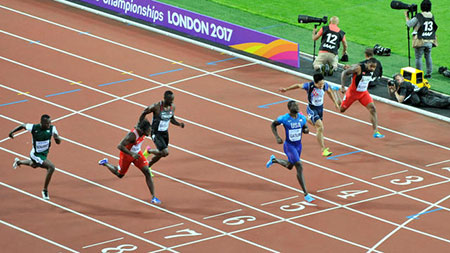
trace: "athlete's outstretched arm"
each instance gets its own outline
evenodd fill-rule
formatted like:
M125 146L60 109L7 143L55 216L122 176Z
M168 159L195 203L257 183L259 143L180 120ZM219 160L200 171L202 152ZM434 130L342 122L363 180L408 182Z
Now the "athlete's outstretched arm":
M330 98L333 102L336 108L339 109L340 107L339 103L336 97L335 98L335 94L332 91L331 87L329 87L329 90L328 88L327 93Z
M272 132L275 137L278 144L282 144L283 142L283 141L279 135L277 131L277 126L281 124L282 123L280 123L276 120L272 122L271 126Z
M8 136L13 139L14 137L13 133L14 135L14 133L23 129L26 129L25 125L27 124L22 124L18 126L12 130L11 131Z
M279 91L283 93L287 91L297 89L302 87L302 84L294 84L290 86L285 88L279 88Z

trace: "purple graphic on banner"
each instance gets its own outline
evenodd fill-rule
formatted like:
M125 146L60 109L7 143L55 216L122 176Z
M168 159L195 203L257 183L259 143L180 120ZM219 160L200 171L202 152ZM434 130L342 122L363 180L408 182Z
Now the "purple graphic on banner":
M145 0L81 0L81 1L131 17L142 20L200 38L224 45L279 62L295 67L299 68L299 51L298 44L290 41L279 38L253 30L216 19L169 5L155 1Z

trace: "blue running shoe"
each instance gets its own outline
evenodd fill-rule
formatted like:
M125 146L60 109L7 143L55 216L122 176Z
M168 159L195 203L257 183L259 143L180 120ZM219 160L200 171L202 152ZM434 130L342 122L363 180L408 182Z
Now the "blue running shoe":
M154 197L153 197L151 201L152 204L161 204L161 202L158 198Z
M269 160L266 164L266 168L269 168L273 163L273 161L271 160L275 159L275 156L273 155L271 155Z
M108 163L108 159L106 158L103 159L98 162L99 165L106 165L104 164Z
M313 197L308 194L303 198L306 200L306 201L310 203L311 202L315 200Z
M373 134L373 137L376 138L383 138L386 136L384 135L383 135L377 131L377 132Z

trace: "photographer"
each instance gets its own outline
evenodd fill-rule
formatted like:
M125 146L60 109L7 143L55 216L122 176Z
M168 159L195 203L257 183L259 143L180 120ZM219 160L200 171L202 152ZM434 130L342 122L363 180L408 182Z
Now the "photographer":
M403 76L400 74L396 74L393 76L393 80L388 81L388 92L391 98L397 101L397 102L415 106L419 106L420 104L420 100L418 96L414 91L419 89L419 88L411 83L404 80Z
M437 46L437 40L436 31L438 27L431 12L431 8L432 4L429 0L423 0L420 6L422 12L417 14L416 16L410 19L408 15L408 11L405 12L406 24L409 27L414 27L413 36L413 47L415 51L415 60L416 68L422 70L422 57L425 53L426 69L427 67L425 78L431 78L432 71L432 67L431 48Z
M391 98L401 103L419 107L422 106L440 108L445 108L450 106L450 97L439 94L431 91L426 87L419 88L409 82L405 81L401 74L395 74L393 77L394 81L390 80L388 83L388 92Z
M330 26L323 26L316 34L316 28L313 29L312 39L315 41L321 37L321 47L320 45L318 56L313 63L314 70L323 72L324 75L330 74L337 70L338 64L338 51L340 46L341 40L343 45L343 55L346 55L347 51L347 44L345 36L345 32L341 30L338 26L339 22L339 18L334 15L330 20ZM332 68L330 73L325 73L326 64L330 64Z

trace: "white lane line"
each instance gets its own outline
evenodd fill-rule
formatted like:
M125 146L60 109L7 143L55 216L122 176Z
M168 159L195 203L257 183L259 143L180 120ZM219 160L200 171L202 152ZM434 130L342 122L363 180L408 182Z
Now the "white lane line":
M171 144L170 146L193 155L222 165L230 168L244 173L287 188L297 192L301 192L299 189L285 185L276 181L269 179L233 166L199 154L185 149ZM388 188L371 183L366 181L346 174L338 171L335 171L329 168L303 160L307 163L309 163L315 166L353 179L359 181L372 185L376 187L381 188L386 190L423 203L430 204L429 202L397 192ZM128 129L113 124L85 114L80 114L84 116L100 122L123 130L128 132ZM33 96L34 95L24 94L35 99L67 110L72 110L65 107L43 99ZM383 221L381 218L371 215L365 213L348 207L343 207L346 209L378 220ZM332 204L342 207L342 205L326 199L322 198L318 196L315 196L316 198ZM104 153L104 152L89 147L83 144L81 144L65 139L68 141L74 143L94 151ZM182 182L180 183L191 185L191 184L182 181L171 177L162 173L158 173L167 177L173 179L171 180ZM0 86L5 88L17 92L21 92L14 89L0 84ZM276 150L272 150L272 152L276 152L282 154L281 152ZM267 149L270 149L261 145L256 144ZM117 158L112 155L107 155L114 158ZM63 173L70 174L70 173L63 171ZM196 186L192 187L202 189ZM386 223L390 223L389 221L385 221ZM119 195L123 193L118 192ZM242 138L234 137L240 139ZM101 187L105 186L99 185Z
M119 237L121 238L118 238L106 241L93 244L81 247L84 249L97 246L105 244L112 242L118 241L124 239L124 237Z
M443 161L430 164L426 165L426 167L428 167L440 164L448 162L450 162L450 159L448 160Z
M404 171L393 172L395 173L386 174L374 177L372 177L372 179L376 179L390 176L403 173L407 172L409 170L402 170Z
M124 193L95 182L90 180L76 175L58 168L55 169L55 170L69 176L80 180L106 190L110 191L114 193L151 207L155 208L166 213L171 214L175 216L212 230L219 233L224 234L233 238L252 245L266 250L272 252L277 252L277 251L242 238L225 232L221 230L190 218L163 208L159 206L153 205L147 202ZM218 196L229 199L217 193L212 193L211 191L198 187L183 181L155 171L153 172L172 180L192 187L212 194ZM62 138L63 140L76 144L94 151L100 153L105 154L108 156L118 160L118 157L112 155L76 142L63 137ZM0 150L10 153L19 157L27 158L27 156L20 154L0 146ZM125 128L117 127L125 131L129 131ZM0 186L2 183L0 181ZM35 196L30 194L30 196Z
M0 223L11 228L15 229L19 231L37 238L41 240L56 246L64 249L71 252L77 253L79 252L75 250L67 247L51 240L36 234L24 229L9 223L0 219ZM4 239L6 239L5 237Z
M409 219L392 231L375 244L368 252L369 253L373 251L380 245L390 237L398 231L409 223L415 219L413 218L409 218ZM450 195L447 196L431 205L420 212L418 213L421 213L425 212L448 199L449 197L450 199Z
M185 223L179 223L177 224L171 225L155 229L147 231L144 232L144 234L150 233L166 229L175 227L183 225Z
M450 179L450 178L444 176L436 173L425 170L397 160L362 149L353 146L345 143L328 138L325 139L339 144L348 147L359 150L377 157L415 169L423 172L429 174L446 179ZM266 120L271 122L272 120L263 116L253 113L247 111L242 109L219 102L215 100L211 99L188 92L178 88L172 87L173 89L216 104L247 114ZM0 59L37 71L54 77L60 79L64 80L68 82L73 82L73 80L68 79L36 68L16 61L2 56L0 56ZM122 74L124 71L108 65L101 63L58 49L54 49L54 50L79 58L84 59L89 62L97 64L104 67L118 71ZM107 95L118 98L116 96L109 93L80 83L79 86L87 88L101 93ZM167 85L160 83L150 79L133 74L130 74L136 77L166 87ZM30 40L17 35L16 35L0 30L0 32L28 41ZM143 105L127 99L122 99L125 101L139 106L146 107ZM198 126L205 127L197 123L185 119L186 123L187 122ZM52 48L52 47L51 47L41 43L38 44L45 47ZM221 132L214 129L215 132ZM23 94L29 96L31 94ZM182 120L184 118L178 117ZM241 139L236 137L235 137L237 139Z
M171 63L176 63L182 66L206 73L212 73L205 70L174 60L139 49L114 41L98 36L91 34L86 34L88 36L134 51L160 59L167 61ZM17 10L4 6L0 5L1 8L47 23L69 30L79 33L83 31L70 27L39 17ZM120 18L85 7L81 7L83 10L87 10L99 15L103 15L109 18L125 20L125 23L133 23L134 25L144 29L151 30L158 33L162 33L167 36L172 34L166 32L162 32L159 30L150 28L138 23ZM258 90L280 97L287 99L294 99L289 97L248 84L226 77L215 74L212 75L227 80ZM379 126L379 128L399 135L442 148L450 151L450 147L448 147L441 145L396 131L385 127ZM327 112L361 123L368 125L371 125L371 123L340 113L327 109L323 109ZM271 63L268 65L264 62L258 61L252 58L239 55L240 58L245 58L249 61L255 63L262 64L267 67L267 66L272 67ZM284 70L280 71L296 76L300 76L306 79L313 77L302 74ZM81 6L65 1L56 0L64 3L80 9ZM218 50L213 47L208 46L208 48ZM175 35L176 38L185 39L183 38ZM302 101L298 101L304 104L308 104ZM230 55L234 55L232 52ZM231 52L226 51L227 53ZM281 70L277 68L277 70Z
M277 200L264 203L261 204L261 206L263 206L279 202L295 198L296 198L300 197L297 195L295 196L289 197L282 199Z
M297 189L266 178L250 172L229 165L210 158L182 148L172 145L175 148L180 150L211 161L245 173L262 179L287 188L291 189L295 191L302 192ZM390 189L352 176L338 171L333 170L324 166L320 165L304 160L304 162L312 165L332 172L370 185L392 192L396 193L396 191ZM262 145L257 144L250 141L221 132L208 127L207 128L221 133L225 135L248 143L280 154L285 155L282 152L268 148ZM71 109L65 107L43 99L34 96L29 94L23 94L25 95L38 100L70 111ZM118 126L110 123L91 116L84 114L79 114L92 119L111 126L127 131L127 129ZM427 204L431 204L428 202L405 194L399 193L401 195L405 197L410 198ZM335 205L342 206L339 204L326 199L315 196L317 198L332 204ZM21 92L17 90L0 84L0 86L15 92ZM84 146L85 147L92 150L90 147Z
M338 142L342 145L366 152L367 153L402 165L408 167L442 178L446 179L450 179L442 175L425 170L393 159L364 150L360 149L344 143ZM271 151L272 152L276 152L284 155L284 153L280 152L259 144L228 134L210 127L204 126L195 122L179 117L187 122L198 126L230 137L251 144ZM13 63L54 77L60 79L70 82L72 82L72 80L52 74L13 60L0 56L0 58ZM79 85L99 92L113 97L118 97L114 95L85 85L81 84ZM142 107L146 107L146 106L127 99L122 99L125 101ZM326 168L326 169L351 178L355 178L346 174ZM11 88L0 84L0 88L1 87L14 91L18 91ZM320 167L324 167L320 165L304 160L307 163ZM36 99L36 97L30 94L23 94L26 96L31 97ZM369 184L373 184L364 180L358 179L358 181L363 181ZM51 102L47 102L56 106L60 106ZM97 120L93 117L87 115L87 117ZM70 111L71 109L67 109L66 107L62 107L62 108ZM268 121L269 119L264 118ZM259 116L261 118L265 117ZM376 187L381 187L380 185ZM385 189L387 187L382 187ZM110 125L112 124L106 123Z
M204 220L217 217L225 215L232 213L238 212L243 210L241 209L237 209L235 210L230 211L222 213L221 213L214 215L202 218L204 219Z
M142 237L134 234L125 230L109 224L84 214L63 206L51 201L47 201L23 190L10 185L3 182L0 182L1 187L2 186L21 193L28 196L56 207L86 219L94 222L101 225L112 229L132 237L160 248L167 249L167 247L159 244ZM9 153L14 153L19 156L26 158L26 156L19 154L3 148L4 147L0 147L0 149L8 152ZM56 170L60 171L59 169Z
M319 190L316 191L318 192L322 192L338 188L354 184L352 181L351 183L349 183L341 185L336 186L323 189Z
M338 240L361 248L368 249L368 247L336 236L292 221L287 220L281 217L266 211L259 209L247 204L241 202L211 191L172 177L159 172L159 174L172 180L181 183L210 194L230 201L248 208L259 212L283 221L286 221L292 224L317 233L321 234L330 238ZM67 175L74 177L102 188L135 200L137 201L161 210L179 217L183 217L183 218L195 223L219 232L224 233L224 232L220 230L189 218L162 208L158 206L148 204L148 203L124 193L105 186L92 181L73 174L57 168L56 170ZM239 237L229 233L226 233L229 236L247 243L272 252L276 252L276 251L253 242ZM15 154L19 156L24 157L24 156L4 148L0 146L0 150L3 150L9 153ZM79 143L63 137L61 138L66 141L76 144ZM99 152L106 153L93 148L88 148ZM119 158L112 155L108 155L111 157L118 159ZM127 131L127 129L116 126L125 131ZM86 145L82 144L80 146L86 147ZM220 164L225 164L220 162L216 161ZM300 190L293 188L297 191ZM190 150L189 153L193 153ZM108 124L114 125L110 123ZM188 151L184 149L183 150Z
M190 186L223 198L228 199L239 204L240 202L233 200L221 195L202 188L196 186L169 176L161 173L158 173L173 180ZM335 239L340 240L340 238L333 235L330 235L319 230L313 229L298 223L283 219L284 221L288 221L290 223L304 228L324 235ZM381 221L392 224L395 226L396 224L392 222L386 221L378 217L371 215L366 214L360 211L349 208L347 209L378 220ZM66 174L80 179L86 181L90 180L85 179L61 170L57 169L59 171ZM431 237L442 240L446 241L446 240L433 235L428 235ZM248 207L252 209L260 210L242 203L240 204ZM120 192L118 192L112 189L109 189L110 190L117 193L123 195L127 195ZM67 141L80 145L76 142L63 138ZM224 165L228 167L232 167L232 166L216 161L217 162ZM99 186L108 190L108 188L98 184L94 183ZM1 147L0 149L4 150L8 152L13 153L13 152L7 150ZM89 148L92 150L98 152L102 152L93 148ZM127 131L127 129L115 126L125 131ZM350 244L361 247L357 244L352 243L348 242ZM227 235L234 237L231 233L227 233ZM294 191L300 191L297 189L293 188ZM112 155L108 156L118 159ZM208 158L209 161L214 159ZM189 153L196 154L194 153L189 151ZM427 235L427 234L422 232L422 234ZM82 146L86 147L85 145L81 144ZM276 215L270 214L274 217ZM263 212L266 213L268 212ZM366 246L361 246L364 247Z

